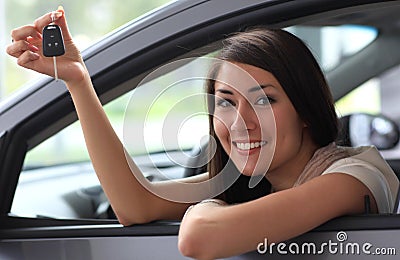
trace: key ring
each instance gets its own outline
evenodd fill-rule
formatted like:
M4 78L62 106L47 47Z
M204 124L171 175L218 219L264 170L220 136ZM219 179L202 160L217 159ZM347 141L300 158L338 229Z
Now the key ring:
M54 23L55 21L55 14L54 10L51 14L51 23Z
M58 80L58 73L56 60L56 56L53 56L53 60L54 72L54 77L57 82ZM54 24L55 20L55 14L54 10L51 14L51 23Z

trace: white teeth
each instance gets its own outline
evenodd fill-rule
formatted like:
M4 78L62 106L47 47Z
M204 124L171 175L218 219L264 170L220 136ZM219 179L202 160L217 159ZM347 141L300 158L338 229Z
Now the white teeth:
M266 141L262 141L260 142L244 143L235 143L238 148L242 150L249 150L255 148L257 148L263 146L267 143Z

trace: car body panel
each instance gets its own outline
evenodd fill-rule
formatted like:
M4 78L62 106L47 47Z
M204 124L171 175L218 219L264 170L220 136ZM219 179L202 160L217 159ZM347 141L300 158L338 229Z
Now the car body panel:
M124 232L120 232L118 227L101 225L100 229L106 229L104 233L108 235L103 237L96 232L96 237L78 237L44 238L3 240L0 244L0 253L1 259L126 259L187 259L180 254L177 249L177 235L159 235L151 234L147 235L142 231L141 235L128 234L130 229L134 229L136 234L140 227L131 227L125 228ZM270 244L270 247L265 249L260 246L256 251L233 257L228 259L278 259L295 258L304 259L304 254L309 259L374 259L379 256L388 259L397 259L399 247L398 242L398 232L393 230L371 230L369 231L346 231L312 232L291 240L275 244ZM57 228L47 231L53 234L57 232ZM85 227L81 227L86 234L90 234L90 230L85 230ZM69 229L59 231L67 234ZM262 244L267 242L267 238L259 243ZM177 230L178 223L172 228ZM91 229L96 228L92 224Z

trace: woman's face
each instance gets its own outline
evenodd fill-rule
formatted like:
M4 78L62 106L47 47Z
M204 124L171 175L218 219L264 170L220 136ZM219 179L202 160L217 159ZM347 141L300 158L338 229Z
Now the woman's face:
M268 171L276 169L295 158L302 142L302 135L305 125L300 118L282 87L275 77L269 72L254 66L238 63L225 63L219 71L215 85L215 108L213 120L215 132L225 151L230 157L238 169L245 175L264 175Z

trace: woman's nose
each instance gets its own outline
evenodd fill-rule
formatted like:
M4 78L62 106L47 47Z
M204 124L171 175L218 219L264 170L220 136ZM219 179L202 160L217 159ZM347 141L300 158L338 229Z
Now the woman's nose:
M250 103L246 102L239 104L236 111L235 118L230 127L232 131L244 131L251 130L256 128L258 124L258 119L253 107L252 107Z

